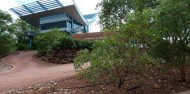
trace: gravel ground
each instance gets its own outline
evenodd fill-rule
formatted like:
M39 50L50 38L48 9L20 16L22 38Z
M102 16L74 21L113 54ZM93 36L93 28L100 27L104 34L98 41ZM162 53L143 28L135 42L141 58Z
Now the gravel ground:
M74 69L73 64L64 64L64 65L48 63L49 62L43 62L39 60L33 58L33 56L37 53L34 51L24 51L20 52L16 53L18 54L10 55L4 58L4 62L6 62L6 64L9 64L14 66L14 69L10 71L2 72L0 72L0 94L4 94L9 91L27 87L35 85L35 86L39 84L38 83L50 82L55 80L55 81L60 79L63 78L75 75L76 74ZM5 67L2 68L5 69ZM27 94L26 92L25 94Z

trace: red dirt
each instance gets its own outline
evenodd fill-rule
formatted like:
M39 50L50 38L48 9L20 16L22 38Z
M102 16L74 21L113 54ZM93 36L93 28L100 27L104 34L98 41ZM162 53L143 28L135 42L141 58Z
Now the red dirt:
M70 76L72 76L76 74L74 70L73 64L67 64L61 65L57 64L53 64L45 62L40 62L42 61L38 60L31 57L37 53L33 51L28 51L26 52L19 52L18 54L14 55L7 56L4 60L6 63L14 66L13 70L12 70L5 72L0 72L0 94L4 94L4 93L9 91L10 90L23 88L34 85L35 84L42 83L48 81L56 80Z

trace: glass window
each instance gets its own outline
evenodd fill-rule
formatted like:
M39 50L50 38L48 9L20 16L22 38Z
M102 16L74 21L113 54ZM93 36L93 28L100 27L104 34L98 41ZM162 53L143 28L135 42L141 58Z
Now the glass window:
M45 30L55 28L64 28L68 25L66 25L66 21L59 21L57 22L48 23L44 24L41 24L41 30Z

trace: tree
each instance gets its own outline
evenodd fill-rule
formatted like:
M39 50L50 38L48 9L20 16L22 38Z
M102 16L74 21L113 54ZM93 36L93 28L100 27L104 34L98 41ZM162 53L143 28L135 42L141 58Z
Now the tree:
M12 24L15 29L15 32L22 32L23 33L30 30L34 31L38 31L37 28L34 27L30 25L21 19L16 19L18 20L14 20L16 21Z
M155 53L158 53L164 59L168 62L171 62L172 65L177 65L179 68L182 82L186 82L185 68L185 64L187 53L187 49L190 42L190 35L189 37L190 31L190 1L188 0L160 0L160 4L156 9L156 16L157 16L155 20L157 30L160 35L160 39L159 40L161 44L167 44L162 46L160 45L162 49L170 49L167 51L167 56L166 58L165 53L160 53L166 51L161 51L159 50Z
M4 56L14 51L15 51L15 39L14 41L13 36L9 35L11 34L5 33L0 32L0 57L3 56Z
M116 28L120 25L125 23L126 22L128 18L126 18L126 14L127 14L135 10L136 9L141 11L142 10L146 8L154 8L157 4L157 0L102 0L102 2L100 2L97 6L97 7L101 7L101 10L99 15L100 17L100 24L102 25L104 29L110 29L108 30Z
M104 82L106 78L107 81L113 81L117 83L118 83L118 88L121 88L123 83L126 81L126 78L134 77L133 79L139 80L137 79L142 76L145 72L147 72L149 65L152 65L154 60L148 55L146 50L144 50L146 46L147 48L152 43L151 39L153 37L151 33L152 32L151 25L152 12L148 9L146 9L146 10L134 12L127 15L128 19L128 22L127 22L121 26L120 27L118 33L116 33L111 36L107 36L105 39L97 41L94 44L91 52L87 50L84 50L80 51L74 61L74 65L76 70L80 72L93 81L97 81L98 82L102 81L102 77ZM81 67L87 62L91 63L89 64L91 65L86 68Z
M29 38L25 36L24 37L24 33L28 31L33 31L37 33L38 33L39 30L36 28L30 25L21 19L16 19L14 23L10 25L12 31L14 31L15 36L16 34L17 40L17 50L27 50L31 49L29 46Z
M4 56L14 51L15 49L15 40L13 39L13 35L9 34L12 32L11 29L10 24L12 23L12 19L11 15L6 12L5 12L1 10L0 11L0 57L3 56ZM5 32L6 31L8 32Z
M12 19L11 15L6 12L5 12L1 10L0 11L0 32L7 31L9 28L9 26L12 21Z
M35 37L34 38L34 44L35 44L38 55L39 56L45 55L46 53L51 51L58 46L61 45L62 41L62 39L66 37L66 34L62 32L58 31L60 30L54 29L52 30L48 31L50 32L42 33L40 34Z

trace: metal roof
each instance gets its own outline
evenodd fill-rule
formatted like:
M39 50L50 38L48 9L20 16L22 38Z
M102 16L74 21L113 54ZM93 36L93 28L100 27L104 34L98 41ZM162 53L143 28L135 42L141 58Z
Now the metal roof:
M97 13L93 13L95 14L89 14L82 16L86 19L94 19L97 15Z
M85 15L83 16L79 9L75 3L76 2L72 2L74 3L73 5L65 6L58 0L40 0L27 4L22 5L18 7L13 8L9 9L16 14L23 20L32 25L36 27L39 27L39 19L43 17L49 16L56 15L64 13L66 13L70 16L72 17L78 22L85 25L89 25L88 18L92 19L96 17L95 14Z
M93 23L96 19L96 16L99 14L95 13L93 14L88 14L83 16L87 22L88 24L89 25Z
M58 8L63 7L62 3L60 1L56 0L38 0L40 1L36 1L28 4L22 5L18 7L12 8L10 10L17 14L19 16L24 16L37 13L49 10Z

